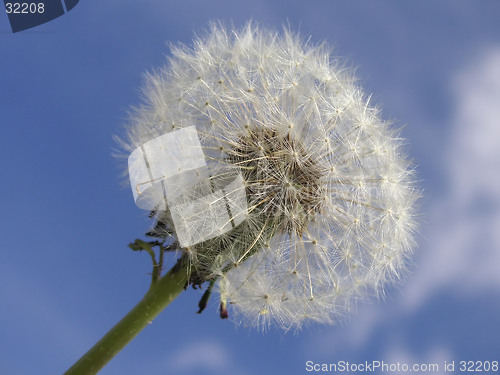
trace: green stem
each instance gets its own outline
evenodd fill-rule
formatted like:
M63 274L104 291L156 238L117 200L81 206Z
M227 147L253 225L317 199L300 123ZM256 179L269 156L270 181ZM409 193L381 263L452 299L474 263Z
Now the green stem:
M179 295L183 289L188 279L189 274L186 262L183 262L176 265L164 276L155 282L152 283L150 288L141 301L121 320L98 342L69 369L65 373L65 375L90 375L95 374L101 369L122 349L145 327L153 321L155 317Z

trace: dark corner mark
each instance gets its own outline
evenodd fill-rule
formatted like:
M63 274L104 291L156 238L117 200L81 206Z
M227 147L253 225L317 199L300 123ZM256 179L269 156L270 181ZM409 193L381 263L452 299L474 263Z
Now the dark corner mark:
M60 16L74 8L80 0L4 0L5 9L13 32L14 33L35 27L42 24L50 21Z

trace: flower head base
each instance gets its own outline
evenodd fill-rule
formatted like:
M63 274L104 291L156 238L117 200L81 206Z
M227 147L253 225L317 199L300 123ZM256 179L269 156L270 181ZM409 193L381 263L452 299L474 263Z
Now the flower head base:
M304 145L289 131L280 133L275 129L264 127L249 127L247 131L230 141L230 146L227 150L228 162L240 167L246 184L249 203L261 215L275 220L280 232L286 231L290 234L302 235L315 214L320 210L321 203L324 199L321 180L324 172L316 161L313 153L307 151Z
M190 143L199 144L205 161L191 170L188 179L165 179L162 191L167 197L164 207L157 206L155 234L159 236L173 234L182 237L182 232L210 233L187 241L181 250L192 266L191 283L216 282L221 296L221 313L240 316L242 321L263 328L274 322L285 329L298 328L309 322L332 323L346 312L354 298L381 290L382 286L397 279L412 248L415 225L415 202L420 194L414 187L412 171L400 152L402 141L379 116L379 111L369 105L369 101L355 83L352 74L331 57L324 46L310 47L290 32L279 33L260 29L249 22L241 31L229 31L216 24L204 38L196 39L193 48L182 46L174 48L168 66L148 76L144 105L138 108L133 116L126 144L130 152L161 136L194 126L198 138ZM199 158L200 152L193 150L192 158ZM195 210L192 202L202 202ZM174 194L176 184L183 187Z

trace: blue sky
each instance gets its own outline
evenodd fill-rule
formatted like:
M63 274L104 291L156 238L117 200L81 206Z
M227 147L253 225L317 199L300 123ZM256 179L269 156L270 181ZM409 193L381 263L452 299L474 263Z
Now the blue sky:
M145 214L135 206L129 187L122 187L123 164L111 156L114 134L121 134L129 106L138 103L143 73L163 64L169 42L190 42L194 32L201 32L210 20L220 19L238 26L251 18L270 28L287 24L315 42L326 41L335 46L335 53L355 65L361 83L383 109L383 116L403 126L410 156L415 160L424 193L421 210L423 215L419 244L406 282L386 290L386 300L361 302L349 320L337 327L314 327L295 336L277 331L262 334L219 319L215 303L201 315L195 314L200 293L190 290L184 293L107 366L101 374L282 374L306 374L305 361L323 362L380 360L390 363L439 363L466 360L500 360L500 140L500 3L496 1L285 1L109 1L103 2L82 1L68 14L36 28L12 35L6 15L0 17L0 254L0 374L62 374L142 297L149 284L150 261L146 255L134 253L125 246L150 227Z

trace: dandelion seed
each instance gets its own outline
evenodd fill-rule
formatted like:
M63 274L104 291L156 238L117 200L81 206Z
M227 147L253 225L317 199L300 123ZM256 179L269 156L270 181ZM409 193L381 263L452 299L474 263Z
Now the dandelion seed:
M182 254L190 260L191 284L215 283L221 296L220 313L224 319L229 313L235 320L264 329L274 323L286 330L299 328L311 322L334 323L347 312L355 299L381 290L384 285L398 279L414 246L416 188L412 169L401 153L402 139L380 118L379 113L357 85L351 72L329 53L325 45L311 46L287 29L281 34L249 23L241 30L229 31L220 25L213 25L207 35L194 41L193 47L176 46L165 67L148 75L144 103L133 114L126 146L130 153L169 133L169 142L183 153L184 160L161 159L167 169L176 163L180 170L158 172L155 181L142 171L143 187L161 186L151 198L156 200L157 234L163 229L165 237L174 234L180 242ZM186 167L190 158L193 170Z

